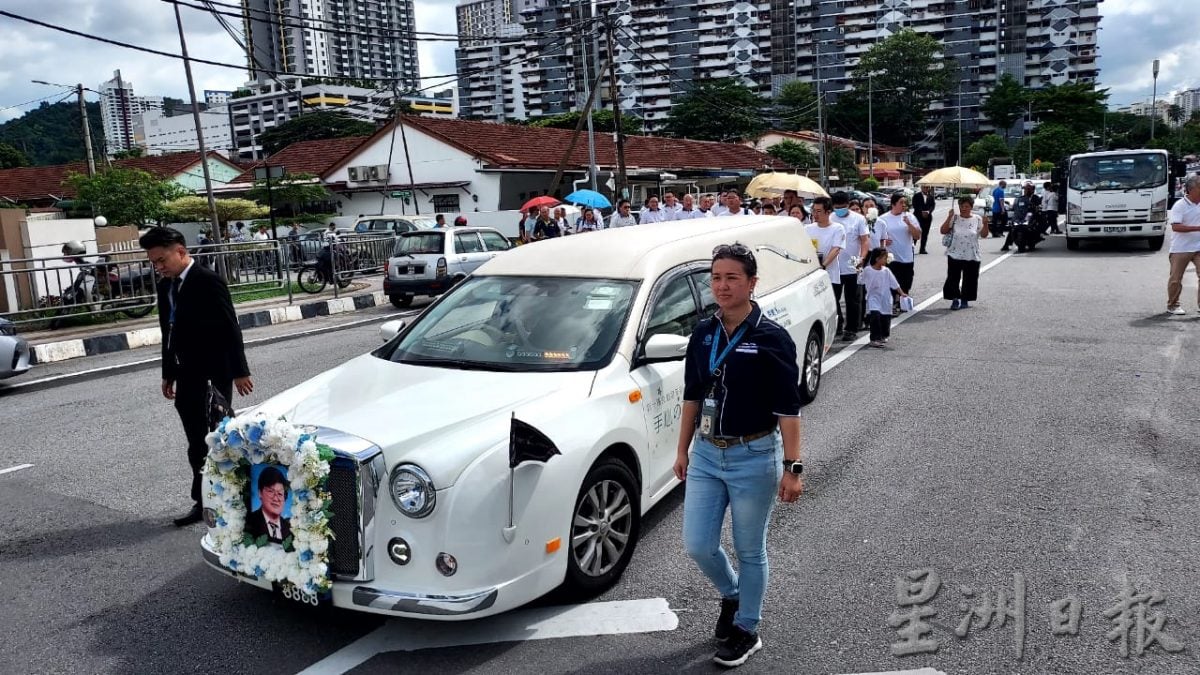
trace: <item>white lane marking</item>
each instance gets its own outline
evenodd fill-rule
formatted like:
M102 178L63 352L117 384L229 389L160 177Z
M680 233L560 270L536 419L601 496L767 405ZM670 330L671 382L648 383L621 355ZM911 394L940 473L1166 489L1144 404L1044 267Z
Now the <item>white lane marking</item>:
M852 356L858 351L867 345L869 341L869 335L865 335L855 340L832 357L826 360L823 366L823 373L828 372ZM904 314L894 320L892 325L896 326L902 323L915 314L943 299L943 294L939 292L923 301L910 312ZM1014 255L1009 251L981 268L980 275L981 275Z
M942 671L936 670L933 668L925 667L920 669L910 670L866 673L848 674L843 675L947 675Z
M34 466L33 464L23 464L0 470L0 474L5 474L14 472L30 468Z
M586 603L581 605L517 610L487 618L464 622L418 621L392 619L371 633L303 670L299 675L340 675L360 665L380 653L508 642L574 637L669 631L678 628L678 617L670 608L665 598Z
M111 371L118 371L161 361L161 356L141 360L75 372L62 374L5 386L4 393L11 393L27 388L63 380L70 380ZM249 347L260 343L277 341L285 339L297 338L349 328L371 323L376 323L399 317L407 316L413 312L399 312L387 315L327 326L294 333L289 333L246 341L245 345Z

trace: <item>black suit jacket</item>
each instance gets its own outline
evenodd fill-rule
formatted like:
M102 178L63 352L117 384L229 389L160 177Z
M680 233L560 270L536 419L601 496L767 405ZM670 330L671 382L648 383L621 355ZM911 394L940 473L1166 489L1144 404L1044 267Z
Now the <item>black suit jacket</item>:
M174 327L170 323L171 309L170 292L172 280L164 278L158 282L158 311L163 338L162 347L162 378L175 383L181 378L206 379L216 382L227 382L250 375L241 332L227 285L215 272L198 264L192 265L177 294Z
M923 211L928 211L931 218L936 206L936 200L932 194L927 196L922 192L918 192L914 196L912 201L914 214L920 218Z
M243 532L250 535L256 539L261 536L265 535L270 537L265 517L260 508L248 514L245 523ZM290 523L288 518L280 517L281 533L280 539L269 539L274 543L279 543L291 536Z

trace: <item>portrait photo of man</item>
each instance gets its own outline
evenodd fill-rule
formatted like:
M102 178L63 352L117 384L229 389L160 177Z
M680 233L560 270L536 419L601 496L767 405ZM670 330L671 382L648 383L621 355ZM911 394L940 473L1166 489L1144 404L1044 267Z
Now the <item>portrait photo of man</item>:
M258 469L256 482L252 473L252 493L251 507L258 507L249 513L246 519L244 532L256 539L266 534L270 543L281 543L291 535L289 519L287 515L290 489L288 482L283 472L275 466L267 465Z

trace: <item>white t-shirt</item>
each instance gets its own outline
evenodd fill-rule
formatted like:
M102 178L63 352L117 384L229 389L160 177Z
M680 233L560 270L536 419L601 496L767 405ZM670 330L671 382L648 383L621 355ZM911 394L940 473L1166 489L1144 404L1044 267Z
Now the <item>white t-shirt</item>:
M1043 201L1042 205L1043 211L1057 211L1058 207L1058 192L1046 191L1043 197Z
M1200 226L1200 204L1191 203L1186 196L1174 204L1168 215L1168 227L1176 223L1191 226ZM1171 231L1172 236L1169 251L1171 253L1190 253L1200 251L1200 232L1177 232Z
M865 217L857 213L851 212L843 218L834 215L830 217L831 222L842 224L846 234L846 253L840 256L839 264L841 275L850 275L858 273L851 261L852 257L860 255L860 248L859 237L864 236L870 236Z
M613 228L633 226L638 224L631 212L628 216L622 216L619 212L615 212L610 216L609 227ZM533 231L528 228L529 233Z
M982 228L982 218L975 214L966 219L956 213L952 217L951 229L953 236L950 246L947 250L947 255L952 258L967 261L981 261L979 238L979 234Z
M679 214L682 209L682 204L678 202L672 207L668 205L665 202L660 205L660 209L666 213L665 220L668 221L679 220Z
M816 223L804 226L810 238L817 241L816 248L826 266L831 282L836 285L840 285L841 279L840 261L830 263L826 254L834 248L841 248L844 252L846 245L846 235L844 227L839 224L831 222L827 227L821 227Z
M668 211L661 207L653 210L647 207L643 207L639 213L639 223L642 224L666 222L672 219L669 215Z
M675 215L675 220L685 220L711 217L712 216L711 212L706 212L702 211L698 208L695 207L689 211L681 208Z
M914 263L915 241L908 229L909 224L918 228L916 218L907 212L899 215L893 215L890 211L879 216L876 223L876 229L880 228L881 236L891 240L889 251L893 254L895 262L906 263Z
M891 316L893 303L891 290L901 290L898 282L891 270L885 266L878 270L869 266L864 268L860 274L858 283L864 287L866 295L867 307L867 312L877 312L881 314Z

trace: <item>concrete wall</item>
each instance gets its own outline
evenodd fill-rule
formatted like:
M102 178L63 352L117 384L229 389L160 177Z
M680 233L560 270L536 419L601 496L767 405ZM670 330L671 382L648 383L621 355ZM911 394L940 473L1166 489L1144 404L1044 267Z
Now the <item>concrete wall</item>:
M73 240L81 242L90 256L97 252L95 225L91 219L65 219L27 223L22 210L0 210L0 228L4 235L4 249L0 254L4 261L3 294L0 298L0 311L12 311L35 308L39 299L46 296L59 295L73 282L76 270L74 265L62 260L62 244ZM9 263L23 258L42 259L24 263Z

